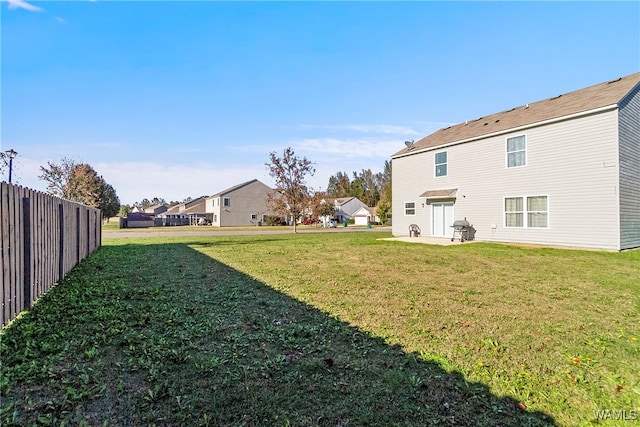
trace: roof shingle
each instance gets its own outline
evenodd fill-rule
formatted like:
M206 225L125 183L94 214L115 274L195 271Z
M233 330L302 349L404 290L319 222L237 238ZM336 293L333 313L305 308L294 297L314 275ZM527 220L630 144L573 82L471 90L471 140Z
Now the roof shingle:
M418 141L410 148L404 148L391 156L394 157L407 154L411 151L433 148L443 145L480 137L498 132L533 124L618 104L636 85L640 84L640 73L635 73L621 78L525 105L439 130Z

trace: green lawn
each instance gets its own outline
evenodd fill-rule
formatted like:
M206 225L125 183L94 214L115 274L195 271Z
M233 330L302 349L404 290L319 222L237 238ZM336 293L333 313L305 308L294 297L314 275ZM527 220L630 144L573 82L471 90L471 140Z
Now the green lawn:
M290 425L294 426L483 425L630 425L640 414L640 251L617 253L533 248L477 243L445 247L376 240L389 234L372 232L228 236L103 239L103 247L82 263L30 311L3 331L1 338L1 425L59 424L80 425Z

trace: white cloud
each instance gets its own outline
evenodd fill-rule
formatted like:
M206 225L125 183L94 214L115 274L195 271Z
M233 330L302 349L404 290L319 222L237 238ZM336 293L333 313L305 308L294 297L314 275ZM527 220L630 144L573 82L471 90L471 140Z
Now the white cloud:
M389 134L404 135L420 135L421 133L407 126L402 126L381 124L375 125L362 125L355 124L351 125L301 125L300 129L323 129L336 132L345 131L364 133Z
M55 17L55 20L61 23L65 24L68 22L63 18L59 17Z
M402 143L394 139L348 139L326 138L308 138L293 142L292 147L302 152L306 152L323 157L351 159L356 158L365 159L382 158L387 159L394 153L400 150Z
M43 8L33 5L23 0L6 0L8 3L8 8L10 9L14 9L21 8L30 11L35 12L39 12L44 10Z

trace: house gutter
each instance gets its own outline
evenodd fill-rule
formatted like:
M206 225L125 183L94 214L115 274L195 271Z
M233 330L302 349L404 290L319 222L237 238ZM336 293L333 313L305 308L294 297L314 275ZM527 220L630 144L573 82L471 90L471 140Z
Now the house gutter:
M584 117L595 114L606 112L618 108L618 103L609 105L590 110L550 119L539 122L532 123L491 133L483 135L452 142L408 152L402 154L391 156L391 159L395 159L408 156L449 147L475 141L502 135L545 125L557 123L577 118Z

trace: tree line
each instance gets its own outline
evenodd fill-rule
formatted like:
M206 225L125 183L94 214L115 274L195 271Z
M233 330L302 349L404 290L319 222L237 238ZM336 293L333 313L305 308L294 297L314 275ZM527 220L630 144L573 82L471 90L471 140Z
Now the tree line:
M47 161L47 166L41 166L39 178L47 182L47 191L51 194L72 201L84 204L101 210L104 218L108 218L116 215L120 208L120 201L114 188L103 179L89 164L76 162L64 157L59 164Z
M382 172L374 173L369 169L362 169L360 173L354 171L351 176L344 172L337 172L336 175L330 177L326 193L328 197L342 198L343 197L356 197L368 206L377 208L376 213L384 224L390 216L391 211L392 189L392 170L390 161L385 161L384 167Z
M304 157L300 158L296 156L293 150L289 147L284 150L282 158L272 151L269 155L269 161L265 164L268 168L270 176L275 179L276 189L268 198L267 202L270 209L284 216L292 219L295 233L297 221L305 216L317 218L325 216L331 216L334 212L333 204L327 202L326 198L356 197L368 205L377 207L376 213L383 224L389 219L391 211L391 163L386 161L382 172L375 174L369 169L365 170L358 174L354 171L352 179L346 172L339 172L334 176L330 177L328 187L326 192L315 191L306 185L306 176L315 174L315 169L311 161Z

